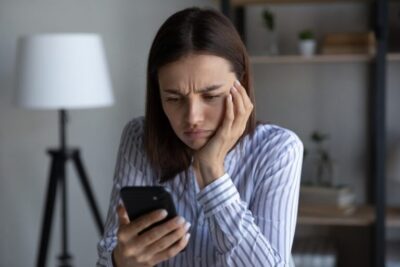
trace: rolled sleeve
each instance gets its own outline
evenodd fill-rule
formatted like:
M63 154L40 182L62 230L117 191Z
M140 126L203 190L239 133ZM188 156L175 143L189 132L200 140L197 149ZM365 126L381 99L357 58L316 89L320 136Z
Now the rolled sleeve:
M235 202L240 202L240 195L232 181L229 175L226 172L225 174L208 185L204 189L198 193L197 198L199 203L203 208L205 218L209 217L217 213L221 210Z
M97 262L96 267L113 267L112 253L110 252L105 252L99 257Z

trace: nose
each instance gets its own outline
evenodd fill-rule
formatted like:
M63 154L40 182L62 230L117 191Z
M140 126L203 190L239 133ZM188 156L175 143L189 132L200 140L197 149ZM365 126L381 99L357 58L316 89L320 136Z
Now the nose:
M204 114L203 109L201 102L196 100L197 99L191 99L187 101L185 113L185 119L187 124L191 127L193 127L197 125L202 122L204 118Z

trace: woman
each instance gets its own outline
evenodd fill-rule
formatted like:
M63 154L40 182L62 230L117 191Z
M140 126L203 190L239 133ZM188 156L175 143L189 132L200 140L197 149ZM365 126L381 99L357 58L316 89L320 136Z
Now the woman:
M217 11L188 8L173 15L160 27L150 50L147 73L147 97L145 117L135 119L128 123L122 135L104 237L98 245L99 257L98 266L235 266L288 266L296 221L299 187L303 150L302 143L293 132L273 125L255 125L254 96L251 81L248 56L239 36L228 19ZM139 235L142 230L165 217L167 212L159 210L130 221L120 200L119 189L129 185L162 185L172 193L179 216Z

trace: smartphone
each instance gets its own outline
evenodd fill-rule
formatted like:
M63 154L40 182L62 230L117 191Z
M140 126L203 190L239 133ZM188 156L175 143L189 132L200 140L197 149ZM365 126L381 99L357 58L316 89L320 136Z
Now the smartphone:
M131 221L136 219L141 216L149 213L156 210L161 209L165 209L168 213L167 217L160 221L152 225L139 233L140 234L177 216L176 209L171 195L164 187L160 186L129 186L121 188L120 193L121 197L126 210L127 210L128 216Z

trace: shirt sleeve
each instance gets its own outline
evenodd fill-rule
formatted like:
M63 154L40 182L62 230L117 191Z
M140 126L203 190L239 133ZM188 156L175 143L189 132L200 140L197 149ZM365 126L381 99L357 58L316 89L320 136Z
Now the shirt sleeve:
M255 172L258 176L255 180L260 181L255 184L251 203L242 202L236 187L227 173L205 187L197 196L198 202L203 208L204 216L208 223L211 237L214 245L224 266L289 266L290 257L297 217L299 188L303 155L303 146L300 140L295 136L282 147L279 152L274 154L275 159L265 166L255 166L259 169ZM262 157L270 157L271 155L267 153Z
M120 190L123 186L134 185L139 185L139 183L144 183L143 175L139 168L135 168L135 161L129 160L131 158L136 159L137 163L142 157L140 150L137 147L137 141L139 124L135 122L127 124L122 133L116 164L111 194L109 207L105 224L105 230L102 237L97 246L98 254L97 267L113 267L112 256L112 252L117 243L117 232L119 225L118 216L116 210L117 206L121 201L120 194Z
M112 252L118 242L116 236L119 223L116 208L120 200L119 192L121 187L119 183L119 177L122 177L123 173L126 168L126 160L123 155L119 154L116 165L115 176L112 189L107 217L105 225L105 231L102 237L97 246L98 254L99 257L97 263L97 267L113 267L112 256Z

